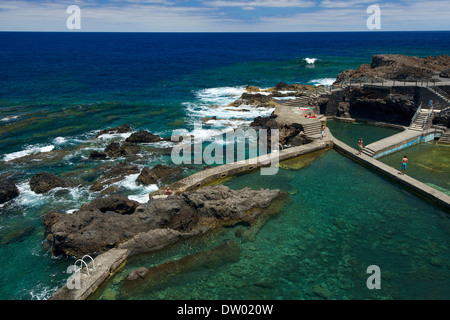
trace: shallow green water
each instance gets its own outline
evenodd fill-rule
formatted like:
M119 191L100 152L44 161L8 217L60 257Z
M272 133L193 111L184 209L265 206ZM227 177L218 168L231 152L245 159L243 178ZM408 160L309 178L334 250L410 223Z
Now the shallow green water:
M289 193L289 197L280 213L272 217L259 231L253 239L239 237L240 231L245 231L249 227L241 225L224 229L212 236L183 243L157 253L130 259L125 267L96 298L101 299L338 299L450 299L449 281L450 257L449 249L450 222L447 214L430 203L347 158L333 150L329 150L309 165L297 171L282 169L274 176L261 176L259 171L233 178L224 183L231 188L238 189L248 186L254 189L263 187L278 188ZM121 280L134 268L155 266L166 261L178 259L187 254L210 248L229 239L236 240L241 250L239 261L216 268L204 268L178 276L155 287L147 288L139 293L130 295L123 289ZM366 271L369 265L378 265L381 271L381 290L369 290L365 284L369 275Z
M414 178L435 188L449 195L450 195L450 146L436 143L437 142L428 142L430 143L419 144L410 148L394 153L378 159L380 161L396 169L400 170L401 166L401 161L404 155L407 155L408 159L407 174Z
M339 121L331 120L327 120L327 125L334 137L340 140L348 145L353 148L358 149L358 140L363 137L364 146L398 133L401 131L393 128L381 127L366 124L360 122L350 123Z

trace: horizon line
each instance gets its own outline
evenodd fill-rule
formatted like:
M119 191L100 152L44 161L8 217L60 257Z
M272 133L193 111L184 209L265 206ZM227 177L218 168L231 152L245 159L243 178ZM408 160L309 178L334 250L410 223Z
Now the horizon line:
M450 32L450 28L449 30L360 30L322 31L93 31L71 30L62 30L58 31L52 30L0 30L0 33L12 32L21 33L29 32L40 33L170 33L177 34L175 33L192 34L201 34L207 33L211 34L230 33L252 34L259 33L263 34L266 33L333 33L376 33L399 32Z

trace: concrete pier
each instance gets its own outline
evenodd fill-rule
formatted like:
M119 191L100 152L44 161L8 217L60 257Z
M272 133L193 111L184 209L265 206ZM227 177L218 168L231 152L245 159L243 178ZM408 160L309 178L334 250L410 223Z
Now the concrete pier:
M222 179L228 176L232 176L252 171L258 168L265 167L271 165L278 165L278 162L323 149L332 147L332 142L328 138L322 140L318 139L308 144L290 148L276 152L254 158L223 165L207 169L191 175L171 185L170 188L175 194L178 194L198 188L217 180ZM164 194L165 187L150 194L150 197L158 197Z
M402 132L370 144L364 147L363 152L365 155L373 157L375 159L389 154L395 152L405 149L420 143L428 142L434 140L436 131L435 129L430 129L422 131L418 131L409 129L407 129Z
M100 285L116 272L125 262L128 256L128 250L124 249L112 249L98 256L94 259L95 267L94 271L92 262L88 265L89 269L89 275L87 272L85 267L79 274L78 280L74 276L75 281L69 285L65 285L52 295L48 300L85 300L98 289ZM67 275L69 280L70 274Z

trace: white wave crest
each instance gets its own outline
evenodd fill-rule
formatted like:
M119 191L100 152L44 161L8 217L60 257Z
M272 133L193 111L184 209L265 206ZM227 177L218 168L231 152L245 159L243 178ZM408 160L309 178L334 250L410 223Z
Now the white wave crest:
M220 87L203 89L197 92L196 93L196 97L200 99L202 102L210 104L224 105L229 104L239 98L246 91L244 85L239 87Z
M28 155L40 153L48 152L52 151L55 147L54 145L43 146L39 146L35 145L36 146L30 146L28 147L24 150L7 154L4 156L3 160L6 161L10 161L14 159L20 158Z
M313 64L319 59L317 58L304 58L303 60L307 62L307 64Z
M323 78L319 79L315 79L310 81L309 82L316 86L323 85L329 86L333 84L336 80L336 78Z

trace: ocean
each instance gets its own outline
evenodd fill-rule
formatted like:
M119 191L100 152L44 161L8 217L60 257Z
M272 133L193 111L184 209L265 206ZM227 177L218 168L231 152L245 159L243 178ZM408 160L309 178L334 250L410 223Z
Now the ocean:
M423 57L450 54L450 32L436 32L264 33L80 33L0 32L0 174L9 174L15 181L21 193L18 198L0 207L0 299L46 299L59 287L63 285L67 276L64 272L73 259L69 257L53 257L42 245L44 238L43 215L52 209L69 214L97 196L88 189L98 177L104 163L88 159L90 151L102 151L109 142L124 139L130 134L103 135L100 139L94 137L100 130L128 124L134 131L146 130L164 137L170 137L175 129L193 130L195 123L203 118L216 116L217 120L208 121L196 136L208 137L214 132L221 132L247 125L257 116L267 116L273 110L248 106L231 108L227 105L238 99L248 85L269 88L280 82L319 85L331 85L340 72L366 63L370 64L372 55L387 53L411 55ZM78 180L78 185L67 190L55 190L43 195L34 194L29 185L30 179L39 171L51 172L66 179ZM171 142L164 141L152 148L144 148L142 156L131 163L141 168L145 166L152 167L159 163L171 165L170 156L165 152L156 150L171 146ZM156 185L142 186L135 184L136 175L131 175L115 184L124 194L137 201L147 201L149 192L157 189ZM182 167L184 176L202 169L203 165ZM112 165L125 159L119 158L105 161ZM34 154L43 155L37 159L26 157Z

